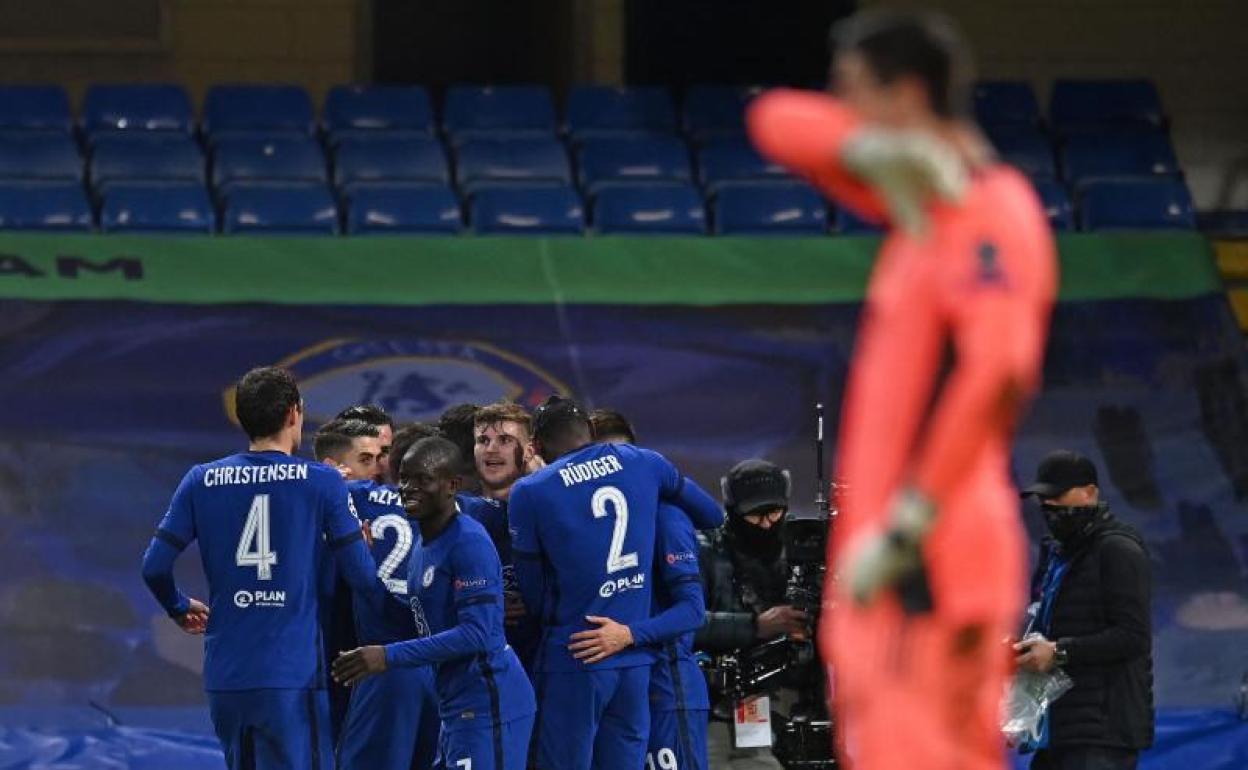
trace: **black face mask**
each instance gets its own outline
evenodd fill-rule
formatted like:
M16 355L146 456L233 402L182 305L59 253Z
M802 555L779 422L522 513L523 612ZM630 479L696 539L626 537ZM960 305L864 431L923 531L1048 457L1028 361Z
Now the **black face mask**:
M784 521L783 517L768 529L751 524L738 514L729 512L728 527L734 537L734 545L744 552L752 556L769 559L778 558L783 545L782 534Z
M1108 509L1107 504L1102 502L1092 506L1061 506L1042 504L1041 509L1047 527L1054 538L1063 544L1068 544L1085 534Z

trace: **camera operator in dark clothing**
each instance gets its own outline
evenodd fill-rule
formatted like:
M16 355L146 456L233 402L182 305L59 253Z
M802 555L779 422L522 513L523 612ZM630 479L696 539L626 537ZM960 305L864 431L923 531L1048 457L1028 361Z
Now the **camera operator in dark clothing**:
M1151 645L1149 558L1138 532L1114 518L1099 497L1097 469L1089 459L1071 451L1055 451L1041 462L1035 483L1023 490L1023 496L1037 496L1051 537L1044 541L1032 591L1037 607L1034 626L1045 638L1019 642L1017 664L1021 670L1045 672L1059 666L1073 679L1073 688L1051 705L1031 770L1133 770L1137 765L1139 751L1152 745L1154 728Z
M727 521L724 529L711 533L700 533L701 547L700 558L707 611L707 621L695 638L695 649L712 654L732 652L785 634L803 640L808 634L808 619L805 613L784 603L788 573L783 552L782 528L789 503L789 477L787 472L764 460L753 459L738 463L722 481Z

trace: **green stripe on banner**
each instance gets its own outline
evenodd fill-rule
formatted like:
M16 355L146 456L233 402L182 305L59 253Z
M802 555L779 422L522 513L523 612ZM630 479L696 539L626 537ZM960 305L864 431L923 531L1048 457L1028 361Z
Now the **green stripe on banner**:
M547 303L719 305L732 304L805 304L860 301L879 240L860 237L777 239L706 237L657 238L591 237L306 238L202 237L0 234L0 297L33 300L115 299L173 303L237 303L408 305L436 304ZM1075 234L1060 237L1063 300L1131 298L1179 299L1220 291L1221 285L1209 243L1197 233Z

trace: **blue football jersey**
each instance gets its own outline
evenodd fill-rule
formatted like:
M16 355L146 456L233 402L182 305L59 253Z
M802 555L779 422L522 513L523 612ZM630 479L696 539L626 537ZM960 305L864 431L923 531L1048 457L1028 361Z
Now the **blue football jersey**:
M339 571L352 587L374 597L380 593L375 567L362 541L360 524L343 480L335 469L275 451L242 453L191 468L180 484L144 558L144 577L167 611L173 614L185 611L187 601L172 581L173 559L191 542L197 540L208 584L211 613L205 636L205 689L324 688L326 671L319 619L319 573L327 547L334 550Z
M419 529L407 519L397 488L370 480L350 481L348 487L358 515L368 524L372 540L370 551L377 566L377 575L388 591L384 601L354 601L356 632L360 645L386 644L417 637L417 631L407 600L407 577L409 561L413 552L421 547Z
M653 613L657 616L672 605L684 587L695 587L701 600L701 578L698 560L698 544L694 527L680 510L665 504L660 507L656 532L655 584ZM650 692L651 710L709 709L709 698L705 678L693 655L694 630L664 644L660 655L652 670ZM704 613L704 602L698 603L699 614Z
M526 606L541 619L542 639L533 668L537 671L575 671L587 668L567 650L569 635L590 627L585 616L604 616L630 626L650 617L656 518L661 499L677 504L701 527L716 527L724 517L718 504L658 453L625 444L592 444L569 454L515 484L510 497L510 522L513 532L513 550ZM656 650L638 645L595 664L590 668L610 668L653 664Z
M494 546L481 523L461 513L435 539L425 542L409 563L409 601L416 625L424 638L387 645L386 654L388 666L437 665L436 680L440 713L446 730L475 729L499 724L536 713L531 683L504 637L501 565Z

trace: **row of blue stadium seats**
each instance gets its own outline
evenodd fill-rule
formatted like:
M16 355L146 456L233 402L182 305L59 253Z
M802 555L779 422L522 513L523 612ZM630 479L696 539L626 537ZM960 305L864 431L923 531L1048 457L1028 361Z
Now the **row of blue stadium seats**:
M715 135L742 132L745 105L761 90L757 87L694 85L685 91L679 121L673 93L662 87L581 86L571 89L561 126L550 90L542 86L460 86L449 87L443 104L440 127L456 141L484 134L525 132L551 134L562 128L575 136L622 132L686 132L699 141ZM319 126L310 94L296 85L236 84L210 87L204 101L201 128L208 135L240 131L285 131L312 134ZM92 85L84 97L80 124L86 133L142 130L190 133L196 130L195 111L185 88L171 84ZM337 86L328 92L320 123L328 133L387 130L433 133L438 126L428 91L420 86ZM1161 126L1166 121L1155 86L1143 80L1107 81L1058 80L1053 87L1049 113L1054 126L1070 126L1135 123ZM55 86L0 86L0 130L10 129L70 131L75 125L66 92ZM1034 91L1025 82L985 82L974 89L976 115L987 125L1006 123L1038 124L1042 118Z
M712 193L720 186L746 180L789 178L784 169L762 158L744 137L721 137L692 151L678 136L602 137L587 139L572 150L576 170L563 143L552 136L471 140L454 149L454 170L440 140L424 135L351 136L341 139L327 157L318 139L304 135L268 135L233 135L220 138L212 149L211 180L217 189L244 180L332 182L341 189L362 181L392 180L448 183L454 178L465 193L496 183L544 181L578 185L590 195L606 184L660 181L696 182ZM85 166L72 139L60 134L0 133L0 179L88 179L97 187L116 181L153 179L205 181L206 157L193 137L177 134L121 134L98 137ZM1166 135L1155 130L1127 130L1078 132L1067 137L1062 149L1062 178L1074 187L1098 178L1143 175L1180 176L1179 166ZM1034 179L1048 180L1060 177L1051 145L1036 126L1015 126L996 130L991 136L1004 157Z
M828 207L816 191L801 183L763 183L724 187L705 204L699 190L685 183L605 187L589 200L590 222L598 233L703 234L712 224L714 233L736 235L815 235L829 232ZM339 203L325 184L239 182L221 197L220 228L223 232L335 234L341 230ZM375 183L356 187L341 198L341 207L348 234L454 233L462 230L464 217L458 196L446 185ZM203 184L180 182L156 183L119 182L107 187L99 197L99 227L106 232L216 232L218 213ZM1079 191L1079 225L1084 230L1193 228L1196 224L1190 197L1181 182L1164 179L1120 179L1090 183ZM467 199L467 218L477 233L582 233L588 226L582 196L566 185L522 186L483 188ZM93 208L82 186L73 182L5 183L0 183L0 229L91 230L95 223ZM1055 229L1068 230L1075 226L1072 202L1059 185L1041 182L1037 188ZM877 230L843 210L836 210L831 220L837 233L869 233Z

